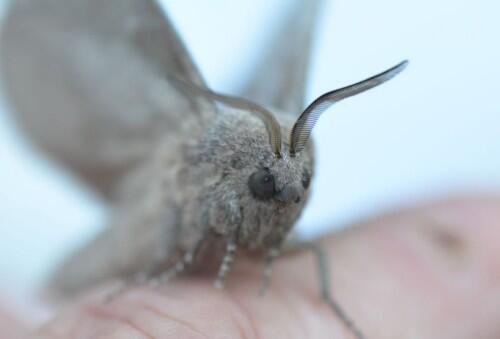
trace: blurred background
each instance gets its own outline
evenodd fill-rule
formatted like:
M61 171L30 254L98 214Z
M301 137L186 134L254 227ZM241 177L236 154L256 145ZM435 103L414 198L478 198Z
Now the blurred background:
M310 236L347 225L365 217L415 201L448 194L498 190L500 186L500 104L498 100L500 71L499 19L500 3L490 0L469 1L453 0L404 2L396 0L327 0L320 19L308 83L308 100L312 100L323 92L358 81L381 71L406 58L410 59L411 65L401 76L381 87L333 107L320 121L314 132L317 155L317 169L313 185L313 194L297 228L303 235ZM24 296L34 290L61 258L105 225L106 207L66 172L32 148L15 125L4 102L0 99L0 287ZM293 3L285 0L239 0L183 1L165 0L164 4L206 78L214 90L230 93L242 83L264 46L271 31ZM7 0L0 0L0 14L5 7Z

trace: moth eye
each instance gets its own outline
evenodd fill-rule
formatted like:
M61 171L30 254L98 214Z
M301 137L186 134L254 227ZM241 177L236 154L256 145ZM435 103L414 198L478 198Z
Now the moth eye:
M311 179L311 176L309 172L308 171L304 171L302 178L302 184L305 189L307 189L309 187Z
M266 169L261 169L251 175L249 179L248 184L250 190L255 197L260 200L267 200L272 198L276 194L274 176Z

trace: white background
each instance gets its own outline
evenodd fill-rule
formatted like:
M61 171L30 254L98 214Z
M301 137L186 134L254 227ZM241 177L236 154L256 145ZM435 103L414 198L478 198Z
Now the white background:
M300 230L309 235L353 222L365 216L416 200L459 192L493 191L500 187L500 105L499 101L500 53L500 3L492 0L473 1L445 0L436 1L362 0L327 1L319 23L317 39L309 76L308 99L312 99L326 91L363 79L387 68L405 58L411 59L410 67L399 77L386 85L335 106L320 121L315 131L318 163L312 198L299 224ZM0 285L23 293L36 287L60 258L104 225L105 208L63 171L33 151L15 128L9 115L0 106ZM165 1L173 19L213 89L229 92L242 82L272 28L293 1L222 1Z

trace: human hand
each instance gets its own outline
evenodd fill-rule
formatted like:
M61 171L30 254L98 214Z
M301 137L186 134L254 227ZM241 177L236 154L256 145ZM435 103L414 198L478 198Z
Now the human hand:
M469 338L494 339L500 336L500 197L455 198L405 209L373 219L321 239L321 243L330 256L332 291L335 298L368 338L425 338L454 339ZM213 277L181 277L160 288L144 287L130 289L107 303L103 301L106 291L96 291L59 310L54 319L35 330L18 324L0 312L0 338L18 339L39 338L53 339L58 338L202 338L261 339L302 338L353 338L351 334L321 300L317 285L317 274L312 255L306 251L282 257L277 261L269 290L263 298L258 295L262 267L259 262L242 258L238 259L223 292L212 287Z

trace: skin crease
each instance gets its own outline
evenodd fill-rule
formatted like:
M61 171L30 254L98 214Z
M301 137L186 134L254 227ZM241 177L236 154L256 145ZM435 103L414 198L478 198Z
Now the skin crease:
M369 338L427 338L454 339L469 338L494 339L500 337L500 248L497 243L500 236L500 196L483 195L451 198L412 206L366 221L320 240L330 255L332 288L339 301L349 312ZM0 338L237 338L257 339L278 338L352 338L318 297L313 262L310 254L301 252L287 255L278 260L270 289L264 299L257 296L260 273L260 263L242 258L224 292L213 288L211 276L183 276L160 288L147 287L131 289L108 303L101 301L108 288L104 287L82 297L59 309L53 320L34 330L28 331L28 326L15 323L6 311L0 313Z

